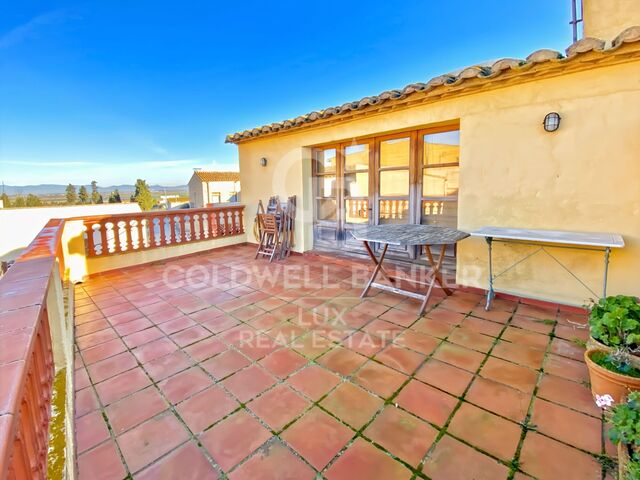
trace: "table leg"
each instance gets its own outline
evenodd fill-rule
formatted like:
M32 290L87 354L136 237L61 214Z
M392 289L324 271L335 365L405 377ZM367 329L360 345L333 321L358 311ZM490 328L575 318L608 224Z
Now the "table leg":
M433 275L427 292L420 307L420 308L418 313L420 317L424 312L433 290L433 288L436 282L437 281L443 289L447 295L450 295L452 292L444 286L440 278L439 271L442 265L444 258L445 254L445 250L444 245L441 251L437 263L434 263L433 258L430 251L429 246L426 246L427 256L431 264Z
M607 287L608 275L608 269L610 253L611 250L610 247L606 247L605 251L604 260L604 270L603 289L603 293L602 298L606 298Z
M388 244L385 244L383 250L379 259L376 259L375 256L365 240L365 245L370 253L372 259L376 265L370 279L366 285L360 297L364 298L367 294L379 272L384 272L382 265L388 248ZM388 278L385 271L383 275Z
M373 251L366 240L363 243L368 254L377 267L381 262L376 257ZM395 285L396 279L388 274L384 268L380 265L380 272L383 276L385 278L391 283ZM387 248L388 244L385 244L384 251L385 253Z
M495 292L493 287L493 283L492 258L492 237L484 237L488 245L488 275L489 287L487 293L486 303L485 310L488 311L490 310L492 302L495 297Z
M443 290L447 295L451 295L453 293L452 290L445 286L442 278L440 273L440 269L442 262L444 258L444 254L446 250L446 246L444 245L440 246L442 247L440 255L438 262L438 266L439 267L435 268L435 263L429 245L425 245L425 251L428 259L432 268L433 274L436 280Z

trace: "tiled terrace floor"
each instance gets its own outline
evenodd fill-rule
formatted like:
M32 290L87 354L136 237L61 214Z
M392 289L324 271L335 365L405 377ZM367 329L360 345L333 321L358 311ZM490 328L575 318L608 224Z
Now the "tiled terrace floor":
M584 316L499 299L491 312L484 312L480 295L458 292L446 299L438 297L424 318L416 317L416 302L387 294L358 299L363 276L352 274L352 264L298 256L278 264L252 260L254 248L242 246L97 276L76 287L76 399L78 467L81 479L164 478L296 479L325 478L335 480L432 478L437 479L603 479L606 453L614 454L612 446L603 444L601 415L591 400L580 344L587 332L572 325ZM284 268L297 279L296 269L305 269L307 286L284 285ZM203 281L215 268L218 276L196 285L183 281L195 270ZM268 279L246 274L247 270L273 275Z

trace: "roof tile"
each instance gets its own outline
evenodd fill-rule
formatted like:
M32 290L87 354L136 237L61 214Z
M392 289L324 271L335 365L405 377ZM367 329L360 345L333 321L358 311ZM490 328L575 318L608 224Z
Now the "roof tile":
M522 71L527 70L537 64L549 62L570 62L579 55L594 52L606 55L619 48L626 43L640 42L640 26L635 26L626 29L615 38L608 48L605 41L593 38L583 38L566 49L566 57L561 53L553 50L545 49L538 50L532 53L524 60L509 58L501 59L489 66L477 65L468 67L454 73L437 76L424 83L412 83L399 90L391 90L383 92L378 95L365 97L357 101L347 102L339 106L331 107L312 112L290 119L228 135L226 139L226 143L236 143L251 138L275 132L296 128L315 121L332 117L363 109L390 101L401 100L412 94L419 92L426 92L437 89L458 86L470 80L477 79L488 81L497 77L508 71Z
M239 172L225 172L203 171L194 171L194 175L195 175L203 181L208 182L225 182L230 181L235 182L240 181L240 176Z

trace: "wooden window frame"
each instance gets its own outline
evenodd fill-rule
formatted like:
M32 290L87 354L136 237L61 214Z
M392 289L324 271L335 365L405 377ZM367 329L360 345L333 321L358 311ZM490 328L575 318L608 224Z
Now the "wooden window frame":
M339 154L339 158L342 170L341 181L343 219L343 225L349 225L353 226L364 225L364 223L347 223L346 200L350 199L355 200L367 200L368 204L369 222L373 216L372 196L375 192L375 174L371 168L374 163L374 155L375 145L373 139L365 139L359 142L357 139L351 142L345 142L340 144ZM346 148L352 146L358 145L367 145L368 149L368 156L369 164L366 170L362 169L347 170L346 165ZM365 197L361 196L353 197L347 195L347 190L344 181L346 173L362 173L364 172L368 173L368 195Z
M441 164L429 166L423 162L424 150L424 142L420 140L426 135L456 131L460 132L460 128L451 128L441 127L439 128L428 128L417 131L417 156L416 161L417 165L417 195L416 199L419 200L415 220L417 224L420 224L422 220L422 205L425 200L431 198L435 198L438 196L428 196L424 195L423 186L423 174L425 169L443 167L450 167L455 166L460 167L460 162ZM447 201L445 197L438 197L442 201ZM460 142L458 146L460 149Z
M414 194L412 186L415 181L413 165L416 153L416 131L406 131L380 136L374 138L374 155L375 181L373 194L374 202L374 223L379 224L380 200L407 200L409 205L409 211L407 221L408 224L412 223L413 216L412 207L412 199ZM381 143L390 140L399 139L402 138L409 138L409 145L410 145L408 165L399 167L382 167L381 162ZM407 171L409 175L409 182L407 195L382 196L380 192L380 177L381 173L387 171Z
M312 178L314 207L314 223L318 223L331 224L335 223L339 226L341 221L340 215L339 194L343 181L340 166L341 161L340 144L333 144L325 145L313 148L312 153ZM316 152L321 151L329 150L334 148L336 152L336 166L334 172L319 172L316 157ZM336 204L336 220L321 219L317 218L317 204L320 199L335 198ZM318 178L328 177L335 176L336 180L335 197L324 197L319 195L318 184Z
M460 124L449 123L445 125L404 130L382 135L372 135L355 138L349 141L342 141L312 146L312 170L313 220L314 224L335 224L338 229L346 229L347 224L352 227L364 224L346 223L346 200L351 198L356 199L362 199L366 197L347 197L344 180L346 173L364 172L366 170L346 170L345 159L345 147L363 144L369 145L369 194L367 198L369 202L369 224L379 224L379 208L380 200L409 200L409 216L407 220L407 224L420 224L422 220L422 204L425 198L432 198L423 196L423 172L425 168L432 168L423 163L424 145L422 139L424 135L455 131L460 131ZM406 137L410 138L410 148L409 163L407 167L381 167L380 158L380 145L383 141ZM321 220L317 218L318 199L331 197L319 197L317 177L336 176L336 220ZM409 170L409 190L407 196L380 196L380 171L393 171ZM336 166L335 173L318 172L316 158L316 152L329 149L336 149ZM438 165L438 167L455 166L461 166L460 162Z

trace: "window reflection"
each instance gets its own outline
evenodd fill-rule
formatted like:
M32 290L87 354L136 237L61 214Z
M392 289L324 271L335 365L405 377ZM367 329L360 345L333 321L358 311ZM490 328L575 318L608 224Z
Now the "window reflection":
M330 148L332 149L318 150L316 154L316 168L318 173L335 172L336 170L336 148Z
M393 139L382 141L380 143L380 168L391 167L403 167L409 165L410 157L410 138L406 137L404 138Z
M337 218L336 199L319 199L317 202L317 215L319 220L328 220L335 221Z
M430 165L455 164L459 163L459 131L451 131L424 135L423 138L424 145L423 152L423 165Z
M379 205L379 224L401 224L408 223L409 213L409 200L380 200Z
M380 196L401 196L408 195L409 191L409 170L389 170L389 171L380 171Z
M451 166L449 167L441 167L427 168L423 169L423 196L457 196L459 188L459 166Z
M353 145L345 147L345 171L362 170L367 170L369 167L369 145L365 144L358 145Z
M345 202L345 216L346 222L351 223L368 223L369 213L368 208L369 204L367 199L346 199Z
M453 199L435 200L422 200L421 219L422 224L446 226L452 228L457 228L457 209L458 205L457 198L451 198Z
M323 197L332 197L336 196L337 185L336 180L336 176L332 175L317 177L318 187L318 196Z
M360 172L356 173L347 173L344 178L345 184L345 195L348 197L364 197L368 196L369 189L368 188L369 176L368 172Z

